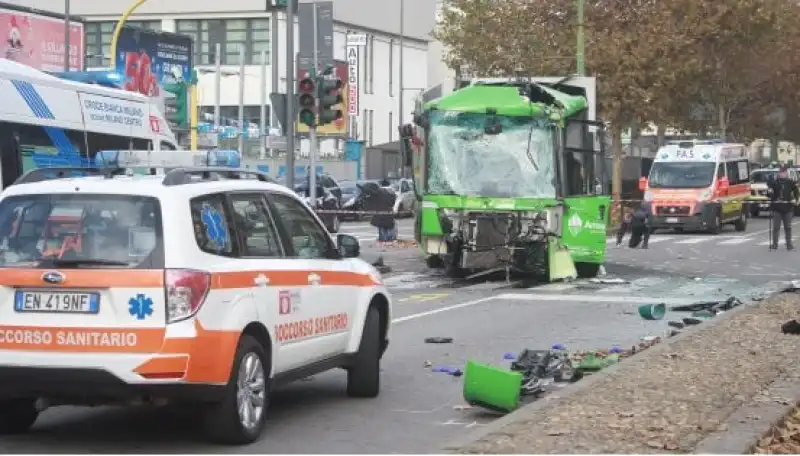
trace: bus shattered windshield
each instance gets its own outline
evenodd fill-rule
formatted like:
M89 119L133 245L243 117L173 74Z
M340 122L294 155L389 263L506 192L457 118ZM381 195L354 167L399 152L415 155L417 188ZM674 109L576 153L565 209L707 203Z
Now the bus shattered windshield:
M430 129L428 143L428 192L435 194L450 194L513 198L518 197L555 197L553 128L548 122L526 117L490 116L503 127L495 135L485 132L488 114L439 111L432 111L430 115Z

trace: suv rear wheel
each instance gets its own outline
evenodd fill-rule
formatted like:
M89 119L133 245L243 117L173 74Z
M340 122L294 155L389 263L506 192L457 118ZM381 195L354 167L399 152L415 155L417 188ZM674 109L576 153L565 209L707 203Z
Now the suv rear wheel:
M228 444L248 444L258 439L262 432L266 417L266 411L269 401L268 381L270 364L262 346L254 337L244 334L240 339L230 378L221 402L211 406L205 412L205 432L215 441Z
M380 388L380 359L381 355L380 326L380 316L377 307L370 307L367 313L359 348L352 365L348 368L347 389L347 394L352 397L372 398L378 396Z

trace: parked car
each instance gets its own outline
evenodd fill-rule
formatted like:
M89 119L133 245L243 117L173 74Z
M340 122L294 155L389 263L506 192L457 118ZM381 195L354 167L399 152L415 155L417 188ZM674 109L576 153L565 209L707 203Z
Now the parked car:
M342 209L349 211L359 211L363 210L363 200L361 196L362 191L360 185L354 181L342 181L338 183L342 193ZM351 214L343 214L341 218L344 220L361 220L363 217L359 215Z
M413 182L411 179L404 178L393 181L392 188L396 195L394 210L395 213L407 212L406 216L412 216L416 208L417 199L414 190Z
M341 210L341 198L336 196L332 191L326 188L318 181L316 190L317 202L316 208L324 210ZM339 214L323 213L318 213L321 220L330 233L337 233L340 228L341 218ZM299 196L308 204L312 206L308 190L308 181L304 178L296 179L293 190ZM285 176L277 179L279 184L286 186ZM340 191L337 183L336 190Z

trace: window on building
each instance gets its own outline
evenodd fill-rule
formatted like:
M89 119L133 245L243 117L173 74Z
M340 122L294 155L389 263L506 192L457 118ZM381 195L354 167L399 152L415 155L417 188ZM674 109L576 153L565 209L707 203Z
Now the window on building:
M88 22L84 25L85 35L85 67L106 67L110 66L110 46L115 26L117 21L104 21L102 22ZM136 27L148 30L160 31L162 26L162 21L158 20L140 21L126 21L125 26Z
M374 94L374 89L373 85L374 81L374 35L369 36L367 53L368 55L368 65L367 72L368 70L367 87L367 93Z
M374 143L374 110L369 110L369 122L368 141L368 145L373 147Z
M225 65L240 65L240 50L243 46L245 50L245 64L261 64L261 52L266 51L267 63L270 59L271 41L270 18L258 18L256 19L197 20L176 20L176 28L178 33L191 36L195 44L195 60L198 64L207 65L215 63L216 44L220 44L221 52L221 63Z
M223 126L235 126L238 122L239 115L238 106L233 105L231 106L220 106L220 124ZM261 107L251 105L249 106L244 106L244 119L246 124L252 124L259 127L261 118L260 113ZM215 106L200 106L200 117L210 116L213 118ZM266 125L270 126L270 106L267 106L266 115Z

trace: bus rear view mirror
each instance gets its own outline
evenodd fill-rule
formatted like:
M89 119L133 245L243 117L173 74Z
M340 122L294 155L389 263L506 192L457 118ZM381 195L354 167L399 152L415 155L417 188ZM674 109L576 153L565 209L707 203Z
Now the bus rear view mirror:
M639 182L638 187L640 191L645 191L647 187L648 182L647 178L643 177L642 176L639 180Z

